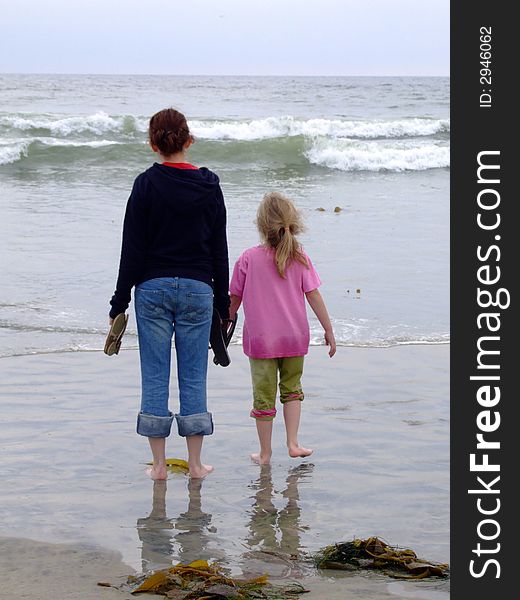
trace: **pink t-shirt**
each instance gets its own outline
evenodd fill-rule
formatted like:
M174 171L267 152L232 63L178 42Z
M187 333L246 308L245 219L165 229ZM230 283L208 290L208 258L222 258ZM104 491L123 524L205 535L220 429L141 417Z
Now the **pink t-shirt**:
M295 260L289 262L285 272L285 278L281 278L277 271L274 259L274 249L260 245L245 250L235 264L230 286L231 293L242 298L245 320L243 331L243 347L245 354L252 358L271 358L307 355L310 337L305 302L305 293L313 290L321 286L321 281L308 256L304 253L310 268Z

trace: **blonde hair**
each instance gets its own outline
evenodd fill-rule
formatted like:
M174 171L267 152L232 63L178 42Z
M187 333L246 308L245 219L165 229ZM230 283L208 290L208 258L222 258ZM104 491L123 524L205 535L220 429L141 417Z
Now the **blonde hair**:
M286 269L291 260L297 260L308 268L309 266L300 244L296 238L304 229L302 219L300 214L292 202L280 192L271 192L266 194L261 202L257 212L256 224L264 244L275 250L275 264L280 277L284 278Z

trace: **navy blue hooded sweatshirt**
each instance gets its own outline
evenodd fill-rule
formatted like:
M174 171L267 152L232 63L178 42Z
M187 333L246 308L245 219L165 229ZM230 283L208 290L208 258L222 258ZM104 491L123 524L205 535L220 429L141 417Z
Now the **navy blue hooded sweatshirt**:
M156 163L136 178L127 204L123 228L121 257L115 293L110 301L112 318L128 309L132 287L146 280L161 277L180 277L203 281L212 286L214 291L214 304L223 318L229 317L229 297L228 293L229 273L228 253L226 233L226 210L218 176L207 168L191 169L180 169Z

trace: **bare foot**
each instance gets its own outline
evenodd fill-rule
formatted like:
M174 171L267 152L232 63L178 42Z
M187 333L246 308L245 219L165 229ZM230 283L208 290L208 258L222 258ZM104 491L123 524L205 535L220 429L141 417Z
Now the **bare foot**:
M190 466L189 474L192 479L203 479L213 471L214 467L209 465L201 464L200 467L195 466L195 467Z
M308 449L304 447L300 446L291 446L288 450L289 456L293 458L301 458L309 456L313 453L313 449Z
M166 466L153 466L146 469L146 473L150 476L151 479L156 480L167 480L167 471Z
M250 456L253 461L260 465L266 465L270 464L271 454L263 455L260 453L254 453L250 455Z

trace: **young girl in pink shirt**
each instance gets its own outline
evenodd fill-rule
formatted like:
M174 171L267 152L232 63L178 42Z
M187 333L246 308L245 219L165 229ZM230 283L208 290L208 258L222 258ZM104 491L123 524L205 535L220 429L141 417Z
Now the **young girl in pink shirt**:
M303 229L301 217L291 201L278 192L271 192L264 197L259 207L256 222L263 243L244 251L236 262L230 286L231 297L230 318L234 317L242 303L244 309L243 348L250 361L254 401L251 416L255 418L260 445L260 452L250 456L258 464L269 464L271 456L272 423L276 413L275 403L278 385L283 408L289 457L308 457L313 451L300 445L297 438L301 411L301 402L304 397L301 384L304 356L308 351L310 335L305 303L306 299L323 327L330 358L336 353L336 344L328 312L318 288L322 282L296 237Z

